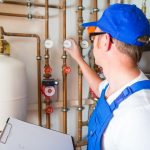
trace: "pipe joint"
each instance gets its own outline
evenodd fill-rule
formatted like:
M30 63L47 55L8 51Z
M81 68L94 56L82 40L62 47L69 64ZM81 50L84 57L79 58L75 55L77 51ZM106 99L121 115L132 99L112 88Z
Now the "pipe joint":
M84 110L84 107L77 107L77 110L80 111Z
M63 59L67 59L67 55L62 55L61 59L62 58Z
M77 6L77 11L81 10L85 10L85 7L81 6Z
M32 6L32 2L29 0L27 3L27 7L30 8Z
M27 15L28 19L32 19L33 17L33 15L31 14L29 14Z
M63 112L68 112L69 110L69 108L64 108L64 107L60 110Z
M96 12L99 12L101 10L97 8L93 8L90 13L92 14Z
M49 55L45 55L45 59L49 59Z
M41 60L41 56L37 56L36 58L37 60Z

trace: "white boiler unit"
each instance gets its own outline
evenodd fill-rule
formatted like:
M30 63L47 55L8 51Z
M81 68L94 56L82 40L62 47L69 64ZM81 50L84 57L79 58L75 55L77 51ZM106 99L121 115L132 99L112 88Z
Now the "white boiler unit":
M20 61L9 56L8 56L1 54L0 55L0 130L2 130L7 120L7 118L12 117L22 120L25 120L26 118L27 99L27 88L26 73L24 64Z

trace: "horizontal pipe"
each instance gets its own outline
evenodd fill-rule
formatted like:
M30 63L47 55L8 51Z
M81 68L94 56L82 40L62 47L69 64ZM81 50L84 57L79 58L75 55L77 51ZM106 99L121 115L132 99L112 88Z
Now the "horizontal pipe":
M28 18L28 15L26 14L22 14L8 13L0 12L0 15L5 16L19 17L23 17ZM32 18L39 19L45 19L45 17L44 16L40 16L32 15Z
M75 147L79 147L87 145L87 141L85 140L81 140L83 141L80 141L76 143L75 142Z
M2 3L7 4L18 5L23 6L27 6L27 2L18 2L8 1L10 0L6 1L6 0ZM48 5L49 8L62 9L62 7L61 6L53 5ZM42 4L32 3L33 6L40 7L45 7L45 4Z

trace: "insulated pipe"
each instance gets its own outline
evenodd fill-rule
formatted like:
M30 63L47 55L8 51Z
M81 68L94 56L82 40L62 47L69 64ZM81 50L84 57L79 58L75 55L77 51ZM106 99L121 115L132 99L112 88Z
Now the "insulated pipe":
M27 14L22 14L8 13L0 12L0 15L5 16L18 17L22 17L29 18L29 15ZM44 16L40 16L32 15L32 18L39 19L45 19L45 17Z
M41 82L41 59L40 44L40 37L36 34L19 33L14 33L4 32L4 30L1 26L0 29L0 30L3 35L7 36L11 36L24 37L29 37L36 38L37 40L37 58L36 56L37 62L37 70L38 86L38 123L41 127L42 125L42 111L41 107L42 109L41 105L42 107L41 98L41 92L40 88Z
M49 38L49 13L48 4L48 0L45 0L45 40ZM49 66L49 51L46 47L45 49L45 67L48 66ZM49 129L51 128L50 119L51 121L50 117L50 113L46 113L46 128L50 128ZM50 106L50 99L49 102L46 102L46 107ZM49 77L51 76L46 76L47 79L51 78Z
M77 106L78 114L78 122L77 137L77 143L81 141L82 141L82 112L83 108L82 103L82 79L83 75L80 67L78 65L78 108ZM82 41L83 29L81 25L82 25L83 21L83 4L82 0L78 0L78 44L80 47L81 52L82 54L82 49L80 45L81 41ZM78 148L81 149L81 147Z
M23 6L27 6L28 3L26 2L15 2L7 0L5 0L1 3L7 4L18 5ZM48 5L49 9L50 8L62 9L62 7L60 6L52 5ZM33 6L38 7L45 7L45 5L43 4L32 3Z
M63 56L62 54L63 64L62 68L63 82L63 106L62 110L63 114L63 133L67 133L67 110L68 112L67 103L67 74L64 70L67 65L67 56L66 51L63 50ZM66 38L66 0L63 0L63 40L67 39Z

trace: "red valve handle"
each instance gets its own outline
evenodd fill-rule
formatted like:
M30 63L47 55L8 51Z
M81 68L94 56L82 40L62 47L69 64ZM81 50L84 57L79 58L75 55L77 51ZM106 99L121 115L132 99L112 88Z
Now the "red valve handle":
M51 74L52 72L52 68L49 66L45 66L44 69L45 74Z
M53 107L49 106L48 105L45 109L45 113L48 114L49 114L53 113L54 109L53 111Z
M65 66L64 68L64 72L67 74L69 74L71 72L71 68L69 66Z

